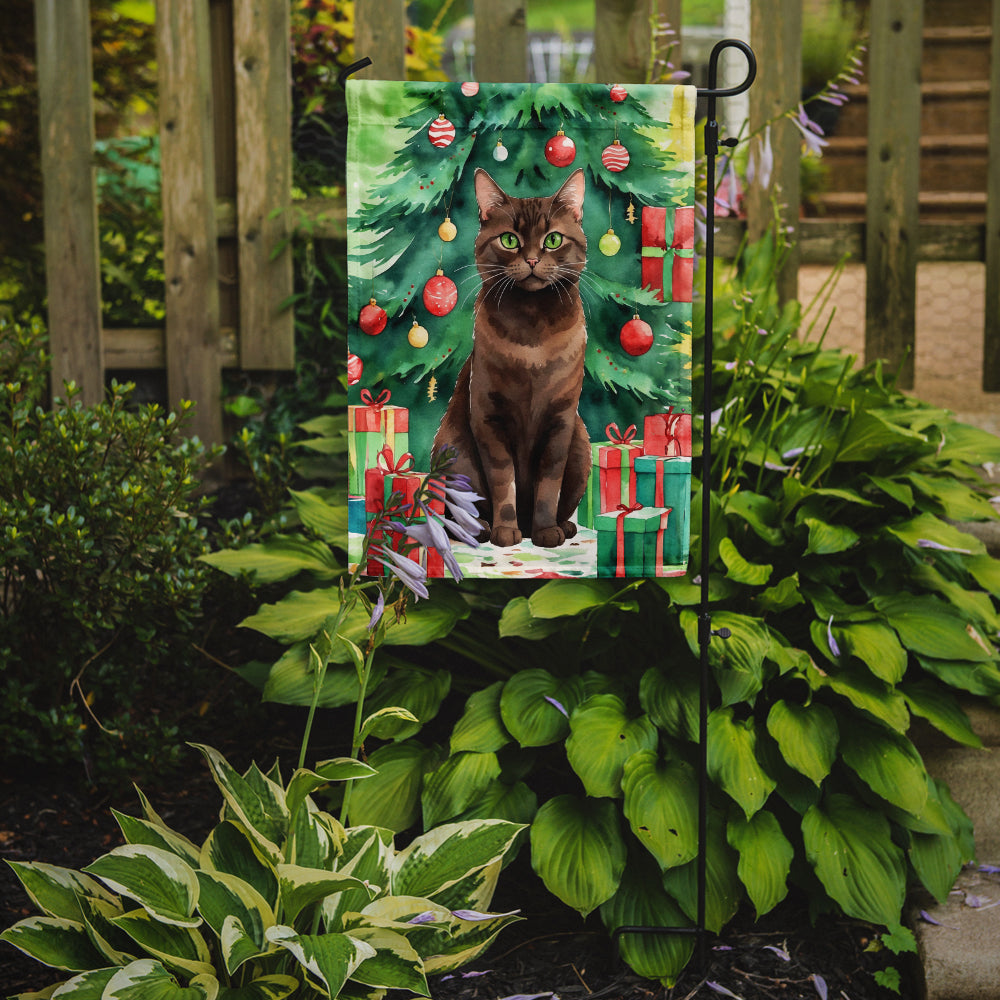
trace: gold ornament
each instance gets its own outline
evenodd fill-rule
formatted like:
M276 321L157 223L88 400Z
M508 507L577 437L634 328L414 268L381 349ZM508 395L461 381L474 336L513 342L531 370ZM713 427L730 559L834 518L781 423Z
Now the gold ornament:
M446 242L451 242L457 237L457 228L447 215L444 220L438 228L438 234L441 239Z
M425 347L428 342L429 335L427 330L414 319L413 324L408 332L407 339L411 346L418 349Z

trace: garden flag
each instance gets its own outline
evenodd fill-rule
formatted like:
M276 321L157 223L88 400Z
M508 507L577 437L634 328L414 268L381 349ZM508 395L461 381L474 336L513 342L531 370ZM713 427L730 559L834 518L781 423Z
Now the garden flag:
M455 454L453 470L468 477L480 497L481 546L454 543L453 552L464 574L476 577L634 577L683 575L688 559L691 444L691 348L694 223L694 88L656 85L429 83L349 80L348 94L349 460L349 556L359 562L366 524L390 503L407 504L427 476L433 451L446 446ZM445 572L434 552L413 551L431 576ZM365 572L380 573L381 565L370 559Z

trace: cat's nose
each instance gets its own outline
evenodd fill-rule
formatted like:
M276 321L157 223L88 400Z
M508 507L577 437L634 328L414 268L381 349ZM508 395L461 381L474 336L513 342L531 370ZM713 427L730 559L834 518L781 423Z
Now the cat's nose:
M526 258L527 262L533 270L539 262L539 258Z

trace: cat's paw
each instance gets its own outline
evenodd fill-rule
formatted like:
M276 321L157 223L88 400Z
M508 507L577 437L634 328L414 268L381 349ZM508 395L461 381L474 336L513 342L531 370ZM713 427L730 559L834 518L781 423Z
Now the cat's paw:
M495 545L502 547L507 547L519 544L522 540L522 532L517 528L499 526L493 528L490 534L490 541Z
M565 521L560 521L558 525L563 532L565 539L572 539L577 533L577 524L569 520Z
M555 547L561 545L567 537L563 529L556 525L546 527L533 531L531 538L532 542L537 546L544 547Z

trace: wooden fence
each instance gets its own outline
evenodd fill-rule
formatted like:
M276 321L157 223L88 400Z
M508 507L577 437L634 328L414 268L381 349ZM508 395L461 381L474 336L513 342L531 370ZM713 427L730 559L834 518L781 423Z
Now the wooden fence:
M221 369L277 371L293 366L293 317L282 305L292 290L291 253L282 247L292 233L290 148L289 0L157 0L157 27L166 286L165 329L105 330L101 323L87 0L36 0L50 329L54 386L73 378L87 401L100 399L107 369L166 369L169 402L187 398L198 402L196 432L205 441L222 441ZM798 219L800 135L789 121L774 129L775 170L767 190L750 189L746 223L726 219L716 243L719 254L731 253L744 229L760 234L772 216L771 201L776 195L798 240L780 282L784 296L794 296L799 262L835 262L846 252L867 265L866 355L897 363L910 351L902 381L912 385L917 261L986 261L983 386L1000 392L1000 156L1000 0L993 0L987 208L986 223L919 222L917 165L920 154L920 55L923 3L916 0L871 0L867 212L865 222ZM750 33L760 69L750 95L750 128L799 103L802 0L753 0ZM628 83L645 79L651 55L650 16L681 25L682 0L595 0L595 79ZM477 78L483 82L526 79L525 0L474 0ZM376 60L363 74L388 80L405 78L405 0L357 0L355 51ZM312 201L298 207L316 237L344 238L344 203Z

